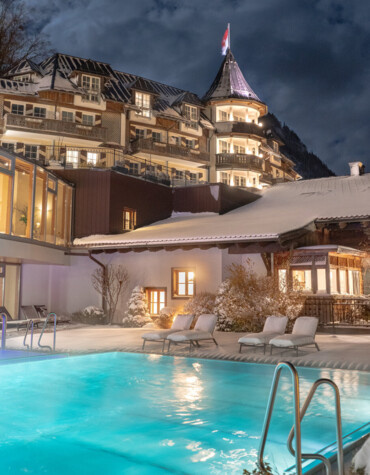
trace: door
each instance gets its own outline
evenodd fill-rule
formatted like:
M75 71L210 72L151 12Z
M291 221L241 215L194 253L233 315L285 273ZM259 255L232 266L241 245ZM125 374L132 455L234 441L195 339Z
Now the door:
M4 306L7 310L12 318L15 320L19 318L19 309L20 287L20 280L21 266L18 264L0 264L0 307Z

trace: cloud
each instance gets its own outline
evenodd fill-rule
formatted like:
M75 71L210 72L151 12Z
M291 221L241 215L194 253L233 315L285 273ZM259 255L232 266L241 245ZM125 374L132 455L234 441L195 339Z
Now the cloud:
M116 69L137 74L193 91L201 95L208 89L221 63L220 42L227 23L231 22L231 48L247 80L276 116L295 130L310 150L314 152L338 174L348 174L348 161L360 160L369 165L368 154L370 87L370 26L366 19L370 13L370 6L366 0L351 2L344 0L247 0L141 0L136 2L117 0L26 0L34 9L34 17L39 29L49 34L53 48L58 51L108 62Z

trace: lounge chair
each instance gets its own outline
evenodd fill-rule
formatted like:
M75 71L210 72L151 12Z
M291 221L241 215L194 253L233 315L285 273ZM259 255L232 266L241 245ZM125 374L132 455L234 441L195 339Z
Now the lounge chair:
M287 334L281 335L271 339L269 343L271 346L270 354L272 354L272 350L273 346L283 348L289 348L296 349L296 353L298 356L298 347L312 345L314 345L319 352L320 350L318 345L315 341L315 336L318 324L318 319L315 317L304 316L296 319L292 332L292 334Z
M173 333L167 337L168 342L169 340L168 351L170 350L171 343L189 343L189 352L193 346L199 346L199 341L213 340L213 341L218 347L218 344L213 335L217 321L217 316L213 314L203 314L198 317L197 321L193 330L182 331Z
M177 315L174 320L170 329L166 330L159 330L154 332L146 333L142 335L143 341L142 349L144 350L147 341L158 342L162 342L162 352L164 352L165 343L167 337L173 333L189 329L194 319L194 315Z
M28 320L14 320L6 308L7 307L0 307L0 314L5 314L7 318L7 328L16 328L18 332L20 330L19 329L23 327L27 327L28 323ZM2 328L2 320L0 320L0 328Z
M266 351L266 347L271 339L277 336L284 334L288 322L288 318L284 316L267 316L262 332L256 333L250 333L245 335L237 340L240 346L239 351L240 354L243 346L263 346L264 352Z

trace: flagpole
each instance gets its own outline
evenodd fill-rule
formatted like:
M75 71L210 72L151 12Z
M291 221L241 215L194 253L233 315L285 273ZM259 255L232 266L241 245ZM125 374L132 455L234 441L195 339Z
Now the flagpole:
M229 50L231 50L231 40L230 27L230 23L228 23L228 27L229 43Z

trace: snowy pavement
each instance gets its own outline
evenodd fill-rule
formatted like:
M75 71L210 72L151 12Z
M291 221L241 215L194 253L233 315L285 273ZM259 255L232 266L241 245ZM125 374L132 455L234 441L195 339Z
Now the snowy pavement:
M218 348L211 342L202 343L200 348L192 351L190 356L204 358L223 359L275 364L280 361L290 361L297 366L305 366L348 369L370 371L370 334L317 334L316 339L321 351L317 352L314 348L306 347L300 348L298 358L293 350L282 351L274 347L273 355L269 356L269 349L264 356L262 348L244 348L240 354L237 342L242 333L232 333L216 332L215 337L219 344ZM114 351L142 352L142 340L141 335L149 330L102 326L80 326L76 328L66 328L57 330L56 351L74 354ZM23 349L23 335L12 333L7 340L7 349ZM187 346L171 347L171 355L189 356L189 351ZM161 344L148 342L145 348L145 353L161 353ZM46 333L43 338L42 345L52 345L52 333ZM37 347L38 335L34 336L34 351Z

